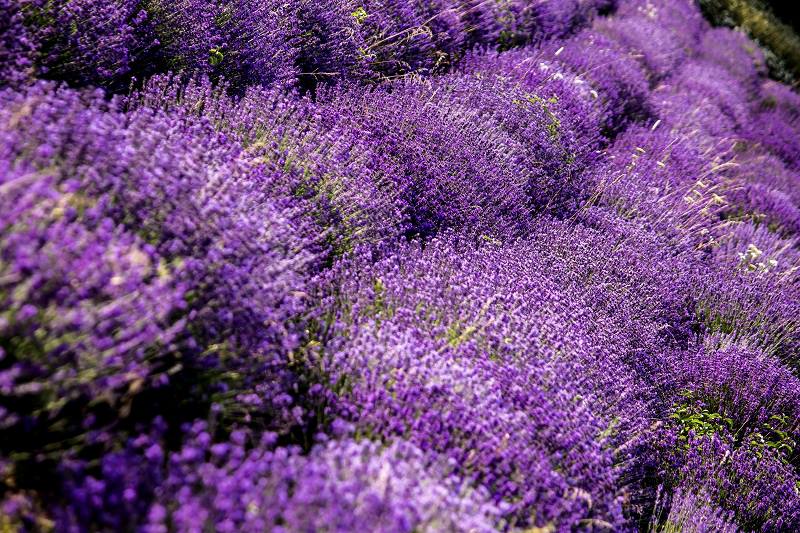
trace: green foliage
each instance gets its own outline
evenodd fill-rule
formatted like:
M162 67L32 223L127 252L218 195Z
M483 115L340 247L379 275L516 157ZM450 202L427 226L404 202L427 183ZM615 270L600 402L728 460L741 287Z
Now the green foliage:
M391 318L394 314L394 307L389 302L386 296L386 290L385 286L380 278L376 278L373 284L374 297L370 304L366 306L364 313L367 316L375 319L379 325L381 318Z
M209 51L209 63L213 66L220 65L224 58L224 55L219 48L211 48Z
M788 431L789 425L789 418L783 414L778 415L773 415L768 422L765 422L759 430L750 434L749 439L750 444L755 450L756 455L761 459L765 450L774 450L783 464L789 464L790 459L794 451L796 444L794 440Z
M365 22L369 15L363 7L360 6L354 10L351 14L359 25Z
M221 12L215 17L215 23L221 27L229 23L233 17L233 11L230 6L226 6L228 7L223 8Z
M706 322L710 334L721 333L728 335L732 333L736 330L736 326L735 319L720 313L711 314L707 319Z
M733 428L733 420L709 409L702 402L696 401L692 392L687 390L682 392L681 396L687 401L674 406L670 419L675 420L679 428L679 439L688 448L689 436L691 433L696 437L708 437L730 433Z
M696 437L707 437L728 435L732 437L734 444L737 448L747 443L760 460L768 450L773 451L783 464L788 465L792 459L797 444L790 433L791 421L786 414L775 414L755 431L743 432L743 427L735 429L732 419L721 414L711 405L699 399L694 391L685 390L680 393L684 401L673 406L673 414L669 417L679 425L679 439L688 449L690 432Z
M515 99L511 102L521 107L527 104L541 108L547 116L549 121L546 127L552 140L556 140L560 137L561 122L549 106L558 104L558 98L554 95L547 100L535 94L527 94L523 100Z
M469 325L463 328L460 321L456 320L449 325L446 334L447 342L451 347L456 348L471 337L475 333L477 329L474 325Z
M499 50L504 51L511 49L518 45L517 41L517 37L514 32L507 30L502 30L499 34L498 40L499 44Z

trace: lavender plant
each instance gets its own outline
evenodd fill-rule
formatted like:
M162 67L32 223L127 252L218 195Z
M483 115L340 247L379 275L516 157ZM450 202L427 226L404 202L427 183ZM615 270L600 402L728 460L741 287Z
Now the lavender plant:
M692 0L478 0L390 1L0 0L0 529L4 531L636 531L792 531L800 528L800 251L800 99L795 89L766 79L765 54L744 33L709 26Z

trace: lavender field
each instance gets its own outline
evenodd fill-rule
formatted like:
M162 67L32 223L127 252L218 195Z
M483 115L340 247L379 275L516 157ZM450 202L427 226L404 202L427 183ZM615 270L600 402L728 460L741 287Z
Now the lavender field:
M738 30L711 26L692 0L0 0L0 531L193 532L703 532L800 531L800 92L767 77L766 51Z

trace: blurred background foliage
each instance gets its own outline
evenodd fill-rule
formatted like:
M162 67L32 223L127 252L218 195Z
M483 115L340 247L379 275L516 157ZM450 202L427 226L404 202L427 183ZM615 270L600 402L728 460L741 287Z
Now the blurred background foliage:
M797 87L800 75L800 7L796 1L769 0L700 0L699 4L705 15L712 23L716 25L742 28L755 40L764 47L771 76L779 80Z

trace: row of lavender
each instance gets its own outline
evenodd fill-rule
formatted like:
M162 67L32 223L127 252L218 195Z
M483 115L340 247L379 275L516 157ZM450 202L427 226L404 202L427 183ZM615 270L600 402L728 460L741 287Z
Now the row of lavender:
M123 0L101 3L94 0L3 0L0 4L0 19L4 47L0 51L0 75L18 81L40 76L117 90L126 88L133 77L149 76L157 72L183 70L215 77L223 76L240 88L252 84L280 86L313 86L317 83L342 79L382 80L410 73L428 73L445 70L474 45L491 45L506 48L567 35L613 4L612 0L562 0L554 2L530 2L523 0L435 0L428 2L376 0Z
M3 78L11 87L0 92L0 458L3 528L180 531L585 529L790 530L800 527L799 420L800 220L800 96L763 78L763 59L754 44L732 30L710 29L690 1L619 1L613 17L595 18L610 3L570 0L542 2L341 2L117 3L103 10L90 1L5 3ZM34 77L103 85L107 90L69 89ZM308 88L309 72L317 80L336 81L302 97L286 87ZM128 95L110 98L133 77L151 77Z

